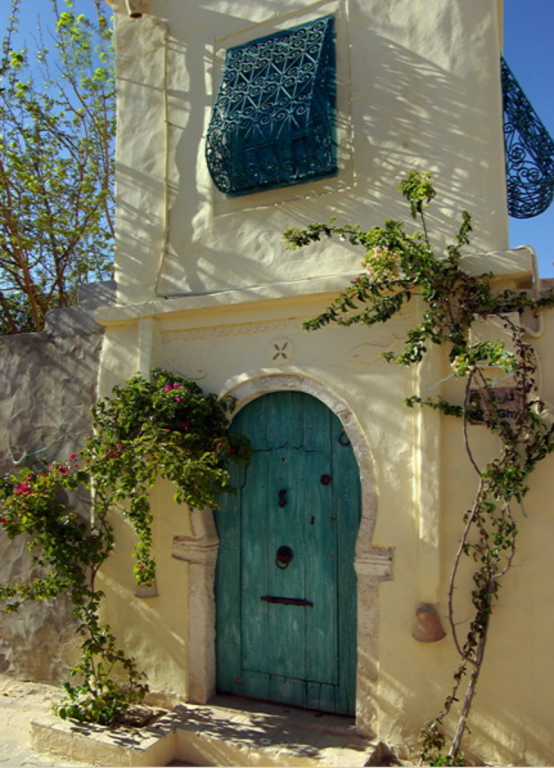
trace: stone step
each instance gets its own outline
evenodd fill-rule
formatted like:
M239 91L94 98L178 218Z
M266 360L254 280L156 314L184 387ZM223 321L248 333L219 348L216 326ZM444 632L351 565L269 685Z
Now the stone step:
M369 740L356 734L352 718L245 700L234 697L217 696L209 705L185 705L174 710L180 715L176 727L178 757L197 766L363 766L375 745Z
M208 705L183 704L178 706L151 725L140 729L123 728L111 729L106 727L80 724L49 716L34 720L32 724L32 741L35 749L91 765L118 766L158 766L169 765L216 766L317 766L364 766L376 743L356 734L352 718L229 697L218 696Z

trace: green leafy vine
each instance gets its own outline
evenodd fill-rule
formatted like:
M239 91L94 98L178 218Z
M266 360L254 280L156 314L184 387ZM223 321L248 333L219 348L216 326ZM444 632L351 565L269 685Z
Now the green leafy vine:
M78 681L64 683L68 697L57 710L61 717L111 725L129 706L142 700L149 689L136 663L121 651L109 626L101 622L97 613L103 594L96 586L97 573L116 544L108 516L115 507L132 522L137 535L135 575L138 584L150 584L155 574L155 563L150 553L152 515L148 494L159 476L170 480L176 488L175 501L197 508L216 507L218 494L231 490L226 465L230 462L246 462L250 456L249 442L229 430L228 413L234 408L234 400L204 393L196 383L157 368L149 381L138 375L113 391L113 397L99 400L93 408L94 433L83 450L70 455L67 462L55 462L39 469L25 468L18 474L0 478L1 527L9 539L26 534L28 551L40 575L31 580L0 585L0 595L6 613L17 611L24 602L56 598L63 593L69 597L82 641L82 657L70 676ZM92 495L92 514L88 520L76 511L71 501L71 494L82 487Z
M512 564L518 533L514 503L521 506L528 489L528 477L539 462L554 449L554 427L537 392L535 352L526 340L523 326L513 321L513 313L538 312L554 305L554 291L535 298L524 291L496 290L493 274L470 275L463 268L463 247L470 245L471 219L465 210L453 242L438 256L433 250L424 212L436 195L429 174L413 172L398 185L421 229L407 234L404 222L388 219L383 226L364 231L358 224L314 223L303 229L288 229L283 238L293 250L333 236L364 248L363 271L323 312L303 325L310 332L332 323L347 326L358 324L370 326L390 320L415 296L425 306L420 322L407 333L401 352L383 354L386 361L407 366L419 363L432 345L446 346L453 376L465 382L463 402L451 402L439 397L424 399L414 395L405 401L408 406L422 405L462 419L466 451L477 476L477 489L473 505L462 514L462 528L448 586L448 619L460 663L454 675L454 685L437 717L425 726L422 733L421 760L436 765L465 763L461 746L485 653L493 607L499 596L500 584ZM473 614L465 640L461 638L459 625L456 621L454 596L463 557L472 559L475 565L472 593ZM469 428L476 425L487 428L499 438L500 447L495 459L479 467L470 447ZM470 332L477 319L498 318L510 342L508 349L504 340L474 342ZM447 718L458 715L456 729L448 731ZM503 378L503 387L496 386L499 372Z

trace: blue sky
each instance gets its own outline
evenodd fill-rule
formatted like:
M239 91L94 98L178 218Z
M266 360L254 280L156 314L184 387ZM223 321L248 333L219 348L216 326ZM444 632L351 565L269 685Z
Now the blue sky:
M504 0L504 54L513 72L551 136L554 136L554 0ZM526 220L510 219L510 246L525 244L533 246L538 254L540 276L545 277L554 276L554 203L543 215ZM39 0L23 0L25 25L32 30L36 16L28 10L32 7L40 8ZM86 12L91 6L90 0L75 0L75 10ZM0 23L4 23L9 5L9 0L0 0ZM442 0L428 0L432 2L442 2Z

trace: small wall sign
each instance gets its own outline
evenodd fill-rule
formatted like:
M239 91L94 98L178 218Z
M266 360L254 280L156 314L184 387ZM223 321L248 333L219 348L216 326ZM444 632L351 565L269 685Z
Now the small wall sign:
M482 420L490 417L494 414L501 420L508 422L513 421L516 416L525 406L525 397L523 392L519 389L515 387L495 387L488 389L470 389L470 404L475 414L476 420Z

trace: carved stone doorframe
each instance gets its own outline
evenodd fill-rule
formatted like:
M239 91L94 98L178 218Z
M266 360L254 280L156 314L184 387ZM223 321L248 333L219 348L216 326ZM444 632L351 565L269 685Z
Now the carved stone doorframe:
M277 374L259 377L238 383L231 382L223 394L231 395L237 400L237 412L249 402L265 394L278 391L298 391L314 396L325 404L340 420L353 449L359 468L361 485L362 511L354 564L357 577L357 603L358 623L357 634L356 725L359 732L372 735L376 729L376 711L373 705L376 695L378 660L378 587L380 582L393 578L393 550L386 547L374 547L371 543L376 520L377 502L372 461L366 438L356 418L344 401L316 380L299 375ZM192 536L174 537L173 556L189 562L189 595L188 599L189 623L188 644L189 700L205 704L215 692L215 609L214 584L218 545L217 534L211 510L191 512Z

